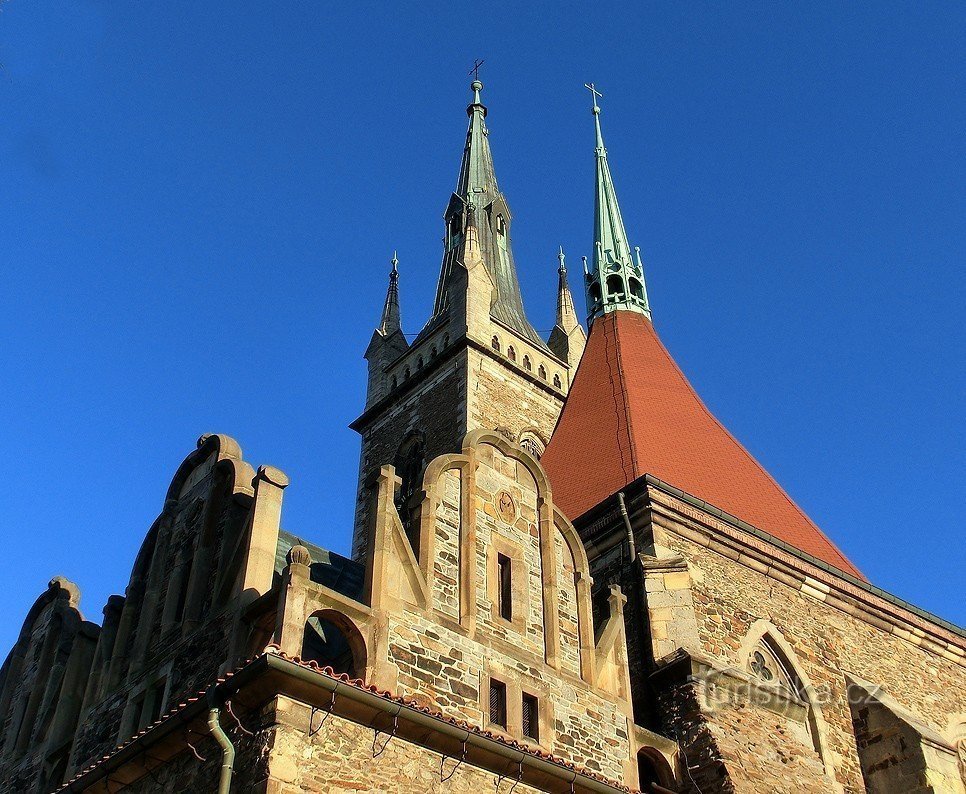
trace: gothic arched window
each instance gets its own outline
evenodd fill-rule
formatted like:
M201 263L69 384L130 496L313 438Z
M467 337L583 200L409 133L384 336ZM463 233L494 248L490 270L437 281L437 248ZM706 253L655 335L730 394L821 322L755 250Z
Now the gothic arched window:
M501 348L500 342L497 336L495 334L492 338L491 343L492 348L497 352L500 352Z
M553 383L554 387L559 389L562 388L562 383L559 374L555 374L553 379Z
M528 355L524 355L523 360L523 365L524 369L528 371L532 371L532 364Z
M507 351L507 355L510 361L516 362L517 356L514 346L509 346Z
M402 442L396 455L395 464L396 473L401 482L395 501L398 513L415 554L418 556L419 501L417 497L421 487L423 473L425 469L425 446L423 434L416 430Z
M538 369L538 376L543 380L547 380L547 372L545 367L541 364Z

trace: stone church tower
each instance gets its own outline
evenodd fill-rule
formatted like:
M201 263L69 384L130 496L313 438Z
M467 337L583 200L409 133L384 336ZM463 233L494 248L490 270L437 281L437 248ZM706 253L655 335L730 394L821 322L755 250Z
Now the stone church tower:
M496 431L512 442L524 444L532 452L542 452L550 438L582 349L583 331L576 316L561 257L557 325L548 345L533 328L526 316L512 250L512 220L509 204L498 186L486 123L487 109L481 100L482 82L472 82L473 101L467 108L469 123L457 183L444 212L444 246L433 315L409 346L400 324L396 265L394 261L384 313L366 353L369 373L365 412L352 424L362 437L357 519L353 539L353 559L364 559L368 546L372 482L381 465L391 461L403 480L399 505L405 523L411 522L418 481L426 464L439 455L459 451L466 433L480 428Z
M82 617L78 587L58 575L36 600L0 673L0 792L356 792L360 791L601 793L862 792L966 794L966 631L874 587L705 407L656 334L640 251L631 247L619 206L594 91L595 154L593 252L583 271L589 334L578 321L563 251L558 254L557 322L545 342L526 319L512 248L510 210L496 180L479 81L474 81L460 173L444 214L444 247L433 315L410 343L402 329L398 263L394 255L382 314L366 351L368 382L363 412L353 425L362 438L351 558L344 558L280 527L287 476L272 465L253 468L229 436L205 434L175 472L123 592L108 599L100 624Z

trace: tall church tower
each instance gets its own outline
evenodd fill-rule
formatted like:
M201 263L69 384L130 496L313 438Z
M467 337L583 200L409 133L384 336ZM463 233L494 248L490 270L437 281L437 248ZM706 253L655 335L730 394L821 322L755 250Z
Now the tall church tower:
M584 334L576 320L562 259L560 265L557 323L549 346L527 320L512 250L512 215L497 182L486 123L487 109L481 100L482 82L472 81L473 100L468 107L469 124L457 183L444 212L444 249L432 316L410 345L406 341L400 322L397 269L394 261L382 319L365 354L370 368L365 412L351 425L363 436L352 557L362 560L368 548L372 480L382 465L393 464L402 481L396 504L405 523L416 526L421 476L425 463L442 454L458 452L465 433L475 429L494 430L539 457L553 431L583 346Z

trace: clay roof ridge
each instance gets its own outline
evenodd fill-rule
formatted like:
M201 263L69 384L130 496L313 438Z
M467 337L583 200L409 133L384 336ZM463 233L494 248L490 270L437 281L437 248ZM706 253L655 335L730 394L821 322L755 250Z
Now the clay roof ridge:
M720 421L707 407L664 344L659 335L654 331L655 338L659 346L666 356L683 382L686 388L702 410L738 449L746 455L757 469L774 485L782 496L818 535L827 542L830 548L845 565L846 570L851 569L862 575L839 548L794 500L768 471Z

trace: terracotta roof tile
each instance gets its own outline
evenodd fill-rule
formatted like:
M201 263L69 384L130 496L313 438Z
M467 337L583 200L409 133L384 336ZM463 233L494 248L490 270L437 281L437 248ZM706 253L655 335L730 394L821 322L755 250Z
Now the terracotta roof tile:
M848 573L865 578L762 467L707 409L657 336L650 321L641 314L619 311L604 315L593 323L584 354L556 429L541 460L550 479L556 505L573 520L646 473L656 477Z

